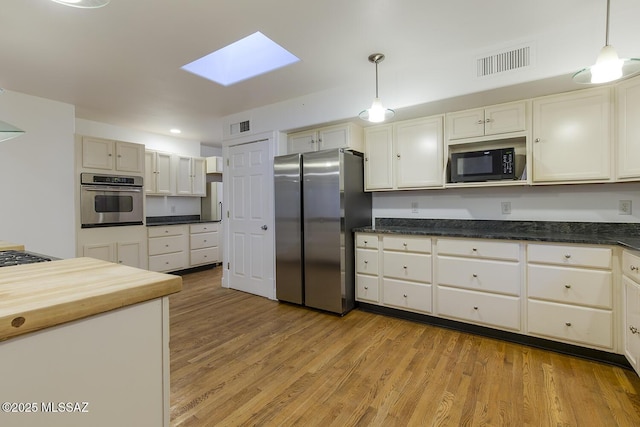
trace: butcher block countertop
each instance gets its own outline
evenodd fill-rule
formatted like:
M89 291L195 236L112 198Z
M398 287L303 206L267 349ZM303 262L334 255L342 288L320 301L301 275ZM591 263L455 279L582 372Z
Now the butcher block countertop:
M15 244L10 242L0 240L0 251L13 250L25 250L24 245Z
M74 258L64 260L20 265L0 268L0 341L67 322L79 319L175 293L182 289L182 278L178 276L153 272L103 261L91 258Z

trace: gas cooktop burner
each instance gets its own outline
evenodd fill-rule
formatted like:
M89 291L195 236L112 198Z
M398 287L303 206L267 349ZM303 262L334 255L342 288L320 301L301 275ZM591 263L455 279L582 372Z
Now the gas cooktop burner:
M49 258L42 256L22 251L8 250L6 251L0 251L0 267L34 263L51 261L51 258Z

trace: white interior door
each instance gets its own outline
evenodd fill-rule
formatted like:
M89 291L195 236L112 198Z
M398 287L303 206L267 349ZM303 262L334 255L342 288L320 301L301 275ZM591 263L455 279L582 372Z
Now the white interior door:
M230 146L229 153L228 179L229 185L228 200L229 220L229 287L273 299L275 298L274 285L273 184L273 169L268 140Z

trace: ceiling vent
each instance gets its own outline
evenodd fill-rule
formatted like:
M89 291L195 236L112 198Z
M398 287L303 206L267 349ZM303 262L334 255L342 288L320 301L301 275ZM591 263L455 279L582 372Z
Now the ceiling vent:
M240 122L231 124L230 127L230 135L237 135L246 133L250 132L250 120Z
M515 70L519 70L531 67L534 62L534 49L529 43L506 51L501 51L477 58L476 63L477 77L484 77Z

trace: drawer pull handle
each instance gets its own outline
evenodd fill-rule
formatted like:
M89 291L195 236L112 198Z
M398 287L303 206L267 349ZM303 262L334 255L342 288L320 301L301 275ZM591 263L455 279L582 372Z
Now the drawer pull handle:
M629 329L630 330L632 334L636 334L638 333L638 329L636 327L632 326L630 326Z
M473 308L474 310L478 310L478 306L474 306Z
M364 289L367 290L368 290L368 286L364 286Z
M571 258L571 254L566 254L563 256L567 259L570 259Z
M364 243L366 246L368 243L368 241L365 240Z
M368 260L364 260L364 264L368 264Z
M164 246L168 248L170 246L167 244Z
M403 267L406 271L407 267L405 264Z
M573 325L572 324L571 322L566 322L565 325L569 327Z
M566 289L570 289L571 287L571 285L570 284L566 284L564 285Z
M403 242L403 246L406 247L407 247L407 243L405 242Z
M633 265L631 265L630 268L631 271L637 271L638 269L639 268Z
M403 294L403 297L406 298L407 298L407 294Z
M479 276L476 274L472 274L473 277L476 278Z
M477 248L472 248L473 253L474 252L477 252Z

